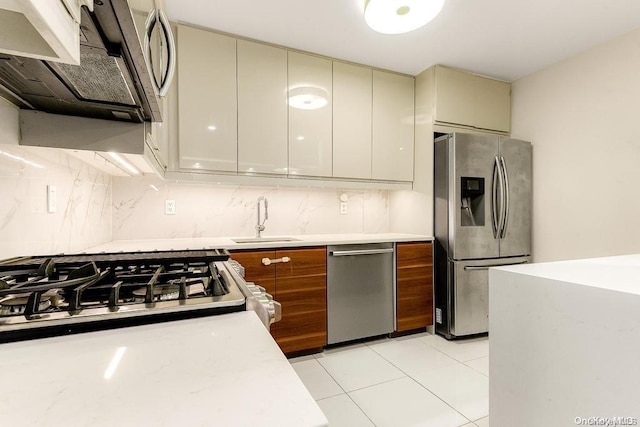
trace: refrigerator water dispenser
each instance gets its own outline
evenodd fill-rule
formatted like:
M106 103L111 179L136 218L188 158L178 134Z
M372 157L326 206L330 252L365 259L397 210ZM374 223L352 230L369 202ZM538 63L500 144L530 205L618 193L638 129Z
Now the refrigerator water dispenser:
M461 179L461 196L460 205L462 210L461 221L461 226L485 226L485 187L484 178L480 177L463 177Z

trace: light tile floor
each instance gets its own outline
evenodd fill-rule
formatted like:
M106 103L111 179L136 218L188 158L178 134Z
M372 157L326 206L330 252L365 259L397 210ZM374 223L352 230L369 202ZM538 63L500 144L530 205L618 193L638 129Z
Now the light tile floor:
M453 341L448 341L438 336L424 333L391 339L383 339L330 349L318 354L290 359L291 364L327 417L331 427L384 426L489 427L489 405L488 369L489 343L487 338Z

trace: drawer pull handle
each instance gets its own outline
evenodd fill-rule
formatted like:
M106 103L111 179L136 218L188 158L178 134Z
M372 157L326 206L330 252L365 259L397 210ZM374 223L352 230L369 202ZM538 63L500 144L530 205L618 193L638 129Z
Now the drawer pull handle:
M291 261L291 257L285 257L274 259L273 260L265 257L261 259L262 264L266 266L277 263L287 263Z

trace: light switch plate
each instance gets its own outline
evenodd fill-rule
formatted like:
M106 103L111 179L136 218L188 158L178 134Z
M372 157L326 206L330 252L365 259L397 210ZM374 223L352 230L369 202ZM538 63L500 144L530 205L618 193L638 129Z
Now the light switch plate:
M50 213L55 213L57 210L57 190L55 186L51 185L47 185L47 212Z
M342 215L346 215L348 212L348 207L347 202L340 202L340 214Z
M168 215L175 215L176 213L176 205L175 200L165 200L165 214Z

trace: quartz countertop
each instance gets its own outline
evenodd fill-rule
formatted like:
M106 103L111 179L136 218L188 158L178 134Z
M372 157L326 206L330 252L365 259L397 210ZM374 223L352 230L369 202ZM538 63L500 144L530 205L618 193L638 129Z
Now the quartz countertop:
M353 244L418 241L432 241L434 237L423 235L392 233L380 233L376 234L326 234L312 235L262 236L266 240L253 243L235 243L233 239L247 238L246 236L202 238L149 239L135 240L117 240L89 248L85 252L89 253L131 251L170 250L177 250L211 248L230 249L228 250L292 247L317 246L340 244ZM293 241L268 241L280 237L297 239Z
M520 274L561 281L587 286L640 295L640 254L620 256L585 259L531 264L514 266L499 267L503 270Z
M0 344L0 370L6 389L0 405L4 425L37 426L206 426L325 426L328 421L254 312L248 311L223 315L12 343Z
M640 417L638 401L640 334L640 255L620 256L493 268L489 269L489 319L490 341L489 370L491 424L502 426L588 425L589 417L601 417L599 425L622 425L615 417L629 417L625 425L636 425Z

